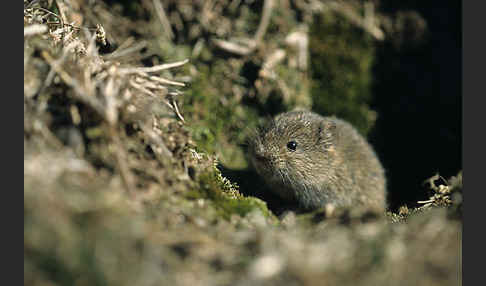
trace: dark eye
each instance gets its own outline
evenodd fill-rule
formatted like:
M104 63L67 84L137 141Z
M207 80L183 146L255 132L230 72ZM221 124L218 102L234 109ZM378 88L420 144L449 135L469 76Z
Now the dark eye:
M289 141L287 144L287 148L292 151L295 151L297 147L297 143L294 141Z

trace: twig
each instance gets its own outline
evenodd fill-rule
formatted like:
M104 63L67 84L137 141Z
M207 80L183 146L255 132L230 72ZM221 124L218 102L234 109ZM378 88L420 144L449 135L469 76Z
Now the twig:
M63 18L64 17L65 19L65 15L61 12L62 11L60 7L58 5L58 10L59 10L61 14L61 16L60 16L53 12L47 9L40 7L34 7L31 9L35 9L40 10L46 13L55 17L60 21L58 22L48 22L45 24L50 25L58 25L62 28L64 29L65 26L68 26L74 29L81 30L83 29L95 31L97 30L97 28L93 28L81 27L71 24L67 23L66 22ZM57 6L57 1L56 4Z
M42 56L48 63L55 72L58 73L61 78L66 84L70 86L76 90L82 90L82 88L79 84L77 80L73 78L66 72L60 67L61 63L65 60L64 54L59 61L54 60L47 51L42 51L41 54Z
M168 36L170 40L173 40L174 36L171 26L160 0L153 0L154 8L164 30Z
M134 180L132 175L130 172L126 162L127 158L126 159L126 154L124 150L121 146L121 141L118 133L116 129L116 125L109 125L109 134L113 141L115 149L114 153L118 171L119 170L123 184L127 192L132 198L135 196L134 189Z
M305 29L305 31L296 31L291 33L285 38L285 42L290 46L297 50L298 54L297 61L297 66L302 70L307 70L308 54L308 42L309 44L308 35Z
M383 41L385 37L384 33L374 22L375 19L369 17L374 16L374 14L369 11L373 9L372 4L365 5L365 8L368 19L366 17L362 17L357 13L354 10L352 6L343 2L330 1L328 2L324 2L323 4L330 9L339 13L345 17L353 24L361 28L367 32L371 35L377 40Z
M51 68L49 72L39 93L42 93L44 89L46 89L51 84L56 72L54 68ZM69 46L74 45L74 43L70 43L65 49L62 55L59 59L55 61L55 64L59 66L62 65L65 60L67 56L67 51L69 50Z
M270 22L270 19L273 8L273 1L275 0L265 0L264 3L263 10L263 14L255 35L254 39L255 47L260 43L264 36Z
M181 66L185 64L189 61L189 59L185 59L185 60L177 62L166 64L158 65L151 67L147 67L127 68L120 68L119 70L120 74L126 74L146 72L146 73L155 72L172 68Z
M29 8L38 2L40 1L38 0L35 0L31 1L31 2L27 4L28 5L24 7L24 9L28 9Z
M40 7L33 7L33 9L42 10L40 11L46 12L46 13L55 17L58 19L59 19L61 26L64 27L64 22L62 18L58 15L44 8Z
M86 90L81 86L77 80L73 78L66 72L60 67L59 63L52 58L47 51L42 51L41 55L51 67L61 78L67 85L74 89L74 97L83 103L89 106L96 112L105 120L107 120L104 106L93 96L86 96Z
M64 3L60 3L59 4L60 0L54 0L55 4L58 10L60 15L61 23L62 27L64 27L64 24L62 23L66 23L69 22L66 17L66 12L65 14L66 6Z
M131 79L129 82L130 85L134 88L142 92L147 94L148 95L153 97L157 97L154 93L149 90L141 85L137 84L134 79Z
M35 24L25 27L24 28L24 37L40 34L45 33L48 29L49 28L45 25L39 24Z
M60 28L64 29L65 26L68 26L74 29L79 30L85 29L88 30L96 31L97 29L98 28L93 28L81 27L71 24L65 22L67 21L62 18L64 17L65 19L65 15L61 14L63 16L60 16L53 12L47 9L40 7L32 7L32 9L36 9L44 12L55 17L60 21L58 22L50 22L44 23L50 26L53 25L57 25L62 27ZM58 10L61 11L63 11L59 8L58 6Z
M262 68L259 72L259 76L266 78L273 79L275 79L275 75L273 72L273 68L284 59L285 59L286 54L285 50L281 49L277 49L277 50L273 52L270 56L268 56L262 66Z
M111 60L122 57L127 55L138 51L141 50L147 46L147 42L145 41L140 41L142 42L138 43L137 44L122 50L120 49L115 50L113 53L103 56L103 58L107 60Z
M131 36L126 39L118 46L116 50L111 53L112 54L118 53L123 50L128 48L133 45L136 41L134 37L132 36ZM143 42L144 42L144 40L140 41Z
M223 40L217 39L212 40L218 47L229 52L240 55L247 55L253 52L260 44L268 28L273 8L273 0L265 0L263 7L263 14L256 32L254 37L251 39L246 47L239 44Z
M161 139L161 136L159 136L150 128L144 124L141 124L140 128L142 129L143 133L147 135L148 139L149 142L150 140L150 144L155 146L160 152L163 156L164 157L161 161L166 165L167 161L167 158L173 159L173 155L172 154Z
M439 188L435 185L435 181L439 179L440 177L440 175L438 173L424 181L423 185L424 184L428 183L429 184L429 188L430 188L435 191L438 191Z
M63 24L58 22L48 22L45 24L50 25L57 25L63 27L61 28L65 28L62 26L67 26L72 28L76 30L88 30L95 31L98 29L96 28L80 27L72 24L66 23Z
M173 98L172 100L172 105L174 106L175 112L178 117L181 121L185 123L185 121L182 115L180 114L177 103Z
M117 123L118 119L118 103L116 99L116 94L118 94L119 90L119 85L115 84L115 80L114 76L110 76L108 79L104 89L103 90L103 94L105 98L106 104L106 117L109 124L114 125Z
M217 46L222 49L235 54L242 55L246 55L250 54L253 50L253 48L242 46L238 44L223 40L217 39L212 39L212 42Z
M67 57L69 52L70 51L80 44L79 41L73 41L63 48L63 53L60 58L54 61L53 64L59 67L63 64ZM42 87L39 92L40 95L51 83L57 71L53 68L51 68L46 78Z
M417 203L422 204L432 203L436 200L429 199L431 200L421 201L417 201Z
M151 76L150 75L149 79L155 81L159 82L159 83L172 85L184 87L185 85L185 84L180 82L174 81L169 80L161 77Z
M166 104L171 110L174 110L174 106L173 106L166 100L162 100L162 102Z

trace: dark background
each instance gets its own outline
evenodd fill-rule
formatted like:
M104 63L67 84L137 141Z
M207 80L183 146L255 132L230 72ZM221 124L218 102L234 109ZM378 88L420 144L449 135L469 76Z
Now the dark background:
M387 171L390 208L395 209L404 203L412 207L417 200L426 199L427 186L423 185L423 181L437 173L446 178L457 174L462 168L462 47L462 24L461 1L382 1L380 7L384 13L394 13L398 11L414 10L424 18L427 24L427 33L424 40L417 43L405 34L402 43L397 44L396 40L387 39L377 49L377 60L374 68L375 82L373 89L374 101L371 106L379 115L375 126L370 135L370 140L375 147Z

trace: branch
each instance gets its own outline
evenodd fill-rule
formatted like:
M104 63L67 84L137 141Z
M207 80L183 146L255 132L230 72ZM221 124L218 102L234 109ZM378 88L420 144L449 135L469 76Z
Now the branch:
M141 73L148 73L155 72L172 68L181 66L185 64L189 61L189 59L185 59L185 60L177 62L167 64L157 65L152 67L148 67L128 68L123 68L119 69L120 74Z
M173 32L169 21L160 0L153 0L154 8L164 30L168 36L171 41L174 37L174 33Z
M39 24L35 24L25 27L24 28L24 37L31 36L44 33L48 30L48 27L45 25Z

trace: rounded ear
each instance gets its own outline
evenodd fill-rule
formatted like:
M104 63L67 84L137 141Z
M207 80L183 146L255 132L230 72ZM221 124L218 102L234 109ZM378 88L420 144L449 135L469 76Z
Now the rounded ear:
M319 134L318 135L318 144L322 144L326 150L331 148L333 146L335 139L337 135L335 131L336 127L336 123L334 121L330 121L326 120L326 121L321 122L318 129Z
M324 130L326 130L330 132L333 132L334 131L336 127L336 123L333 121L326 121L321 124L324 126Z

